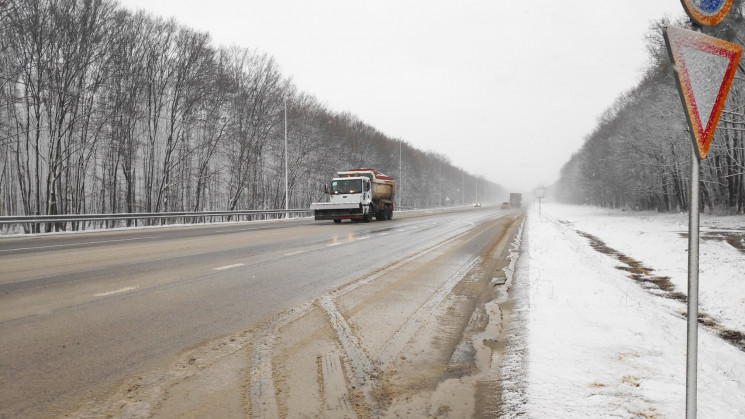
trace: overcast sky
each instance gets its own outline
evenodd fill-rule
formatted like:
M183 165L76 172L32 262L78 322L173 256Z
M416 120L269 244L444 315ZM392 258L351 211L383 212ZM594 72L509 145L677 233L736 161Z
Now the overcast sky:
M653 21L665 16L676 18L684 14L680 0L481 0L477 1L339 0L119 0L127 9L145 9L156 15L175 18L184 25L210 33L215 45L239 45L272 55L300 90L312 94L334 111L348 111L390 137L399 138L420 149L437 151L449 157L453 164L511 189L527 190L557 180L560 168L594 128L598 117L623 92L635 86L649 60L643 39Z

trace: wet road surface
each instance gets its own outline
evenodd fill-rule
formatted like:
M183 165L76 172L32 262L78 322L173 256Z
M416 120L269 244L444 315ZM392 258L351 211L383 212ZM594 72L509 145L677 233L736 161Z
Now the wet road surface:
M184 350L205 341L260 325L279 313L317 295L386 266L390 262L468 230L486 219L517 216L513 212L489 208L469 208L456 211L397 213L393 221L337 224L306 219L187 227L161 228L23 238L0 238L0 417L37 417L60 414L84 399L96 398L119 381L143 369L162 364Z

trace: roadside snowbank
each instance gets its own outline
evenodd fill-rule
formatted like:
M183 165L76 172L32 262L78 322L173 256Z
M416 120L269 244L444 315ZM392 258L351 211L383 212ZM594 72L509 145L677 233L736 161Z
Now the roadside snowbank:
M629 278L629 272L617 269L618 260L591 247L588 239L580 235L577 230L596 236L613 248L668 276L679 292L686 292L686 238L679 234L687 231L686 215L666 215L613 212L599 209L544 204L540 219L536 207L530 208L522 257L528 257L528 272L520 275L528 285L526 331L527 345L523 394L514 394L526 402L515 414L526 413L531 417L683 417L685 412L685 376L686 322L680 311L686 309L682 302L662 297ZM699 358L698 413L701 418L745 417L745 353L705 327L699 331ZM702 241L702 308L732 328L744 332L745 255L725 242L713 239ZM704 217L701 223L709 229L742 228L745 221L742 217Z

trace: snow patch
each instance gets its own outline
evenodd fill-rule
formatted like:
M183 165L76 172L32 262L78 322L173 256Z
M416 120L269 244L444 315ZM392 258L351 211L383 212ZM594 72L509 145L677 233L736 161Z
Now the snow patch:
M621 214L592 208L544 205L540 219L535 208L530 209L525 242L515 281L524 281L525 298L521 298L519 282L514 289L516 301L514 323L525 319L525 344L520 345L520 332L513 330L503 364L503 403L514 397L522 403L504 403L502 416L557 417L683 417L685 412L686 321L676 310L680 302L655 295L629 278L627 271L617 269L618 259L595 250L576 230L588 232L619 251L641 261L660 275L668 276L677 289L685 292L686 269L685 238L679 233L687 231L687 220L680 214L627 213ZM703 327L699 334L698 417L745 417L745 353ZM745 284L741 279L745 261L743 254L722 241L702 241L702 281L710 281L701 302L702 308L727 321L729 327L742 330ZM743 222L743 217L704 217L703 224L735 227ZM727 291L715 293L717 285Z

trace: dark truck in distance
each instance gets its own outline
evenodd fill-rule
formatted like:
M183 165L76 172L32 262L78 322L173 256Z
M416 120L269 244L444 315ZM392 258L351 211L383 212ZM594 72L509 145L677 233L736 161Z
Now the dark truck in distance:
M512 208L519 208L521 207L522 195L521 193L510 193L510 204Z

